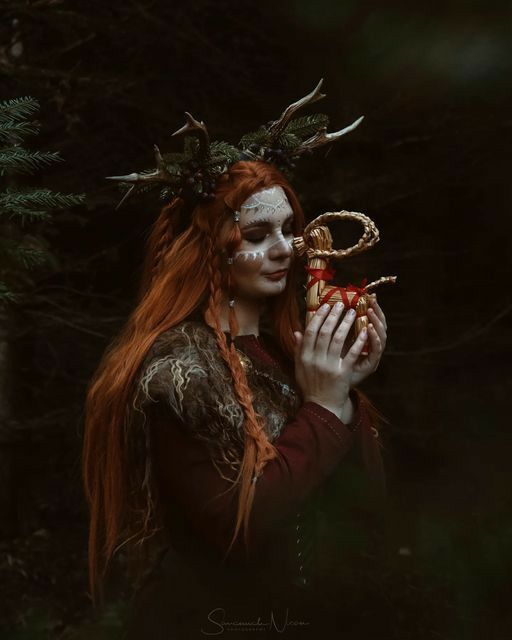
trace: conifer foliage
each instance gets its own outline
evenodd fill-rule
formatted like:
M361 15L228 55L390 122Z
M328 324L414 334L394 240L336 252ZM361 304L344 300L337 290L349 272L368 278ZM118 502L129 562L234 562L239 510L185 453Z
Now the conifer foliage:
M45 188L32 188L20 185L18 174L33 174L52 163L64 160L56 151L35 151L26 149L22 145L26 136L38 134L40 129L39 123L31 119L40 107L36 99L29 97L22 97L0 102L0 305L19 300L23 291L30 287L32 280L30 274L36 268L49 263L52 257L41 231L45 223L51 222L53 211L60 209L66 209L82 203L85 195L64 194Z

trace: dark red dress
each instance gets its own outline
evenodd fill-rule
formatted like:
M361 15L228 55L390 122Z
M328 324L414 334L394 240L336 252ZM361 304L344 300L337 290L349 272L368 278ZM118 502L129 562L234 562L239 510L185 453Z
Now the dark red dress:
M247 378L258 401L264 403L264 393L258 394L257 384L261 382L276 401L294 395L296 409L273 441L279 456L267 463L257 483L250 523L250 542L248 554L239 543L224 564L222 558L232 537L237 505L237 497L212 461L211 449L188 428L183 419L157 398L149 414L153 460L165 525L171 542L135 597L126 638L183 639L226 634L230 637L266 638L282 636L286 639L318 637L357 623L350 603L356 604L358 587L351 585L363 555L367 558L375 528L375 511L367 505L375 503L372 486L365 478L362 462L364 447L377 447L370 417L356 389L350 390L356 413L351 424L346 425L327 409L313 402L303 402L293 377L293 369L270 334L235 337L235 346L250 362ZM198 389L197 402L205 399ZM195 395L183 399L193 403Z

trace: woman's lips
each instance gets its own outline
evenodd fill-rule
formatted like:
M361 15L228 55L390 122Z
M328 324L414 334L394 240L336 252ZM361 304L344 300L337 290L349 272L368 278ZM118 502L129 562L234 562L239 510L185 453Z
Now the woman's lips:
M266 277L272 280L278 280L282 278L286 275L287 271L288 270L281 270L283 271L276 272L272 274L267 274Z

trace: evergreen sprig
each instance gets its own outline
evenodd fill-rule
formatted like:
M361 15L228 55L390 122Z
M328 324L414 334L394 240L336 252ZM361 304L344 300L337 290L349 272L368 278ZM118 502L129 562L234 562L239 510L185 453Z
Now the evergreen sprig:
M323 114L313 114L307 116L296 118L290 121L286 127L284 133L287 134L293 134L302 140L304 140L316 134L321 128L325 127L327 128L329 124L329 119L327 115Z
M16 138L21 140L24 136L39 134L39 125L34 122L17 122L14 120L6 120L0 123L0 143L8 142Z
M10 120L20 121L25 119L34 113L39 109L39 104L37 100L31 97L20 97L22 98L17 98L0 103L0 121L4 122Z
M213 167L217 166L222 167L232 164L238 160L240 156L240 151L232 145L223 141L215 141L210 146L210 157L207 161L206 164Z
M0 150L0 175L4 175L7 171L15 173L31 174L35 173L38 169L48 165L54 162L63 160L58 152L51 152L29 151L17 146Z
M282 149L287 150L291 150L295 149L299 146L302 141L298 136L292 133L285 132L279 136L277 146Z
M39 229L40 225L51 221L53 211L78 205L84 201L84 195L64 194L45 188L36 189L6 186L0 192L0 228L2 232L0 239L0 303L10 303L18 301L22 298L21 293L12 289L23 289L32 282L27 272L56 261L48 249ZM28 120L39 108L38 100L28 97L22 97L0 103L0 178L6 179L15 174L32 174L49 165L63 160L58 152L48 151L26 150L21 144L26 136L37 134L39 130L39 123ZM27 224L35 224L39 225L30 236L24 229Z
M266 128L261 128L256 131L246 134L240 139L239 146L243 149L249 149L253 146L264 147L270 140L270 134Z
M28 208L34 206L42 206L48 209L61 209L70 207L81 203L83 199L81 195L67 194L63 194L59 192L54 192L48 189L41 189L24 190L16 189L6 189L4 193L0 193L0 213L5 209L14 210L20 208Z
M77 205L82 202L82 196L63 194L42 188L30 190L6 189L4 193L0 193L0 216L8 217L10 219L18 217L22 223L46 219L48 216L48 209L56 210L69 208Z

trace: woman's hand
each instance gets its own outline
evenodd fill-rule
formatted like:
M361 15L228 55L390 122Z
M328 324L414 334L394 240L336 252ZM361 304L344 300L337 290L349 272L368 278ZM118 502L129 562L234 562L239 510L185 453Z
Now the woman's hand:
M350 384L351 387L357 385L366 378L378 368L387 340L387 324L385 316L381 308L374 297L370 297L370 307L368 308L369 326L368 334L370 343L370 347L368 356L361 356L352 368L352 374Z
M313 401L335 412L342 410L348 398L351 384L356 373L355 366L366 340L365 332L363 330L342 359L341 355L345 341L355 318L355 312L350 309L336 329L343 307L341 302L331 308L319 308L307 326L304 333L294 332L295 342L295 376L305 401Z

